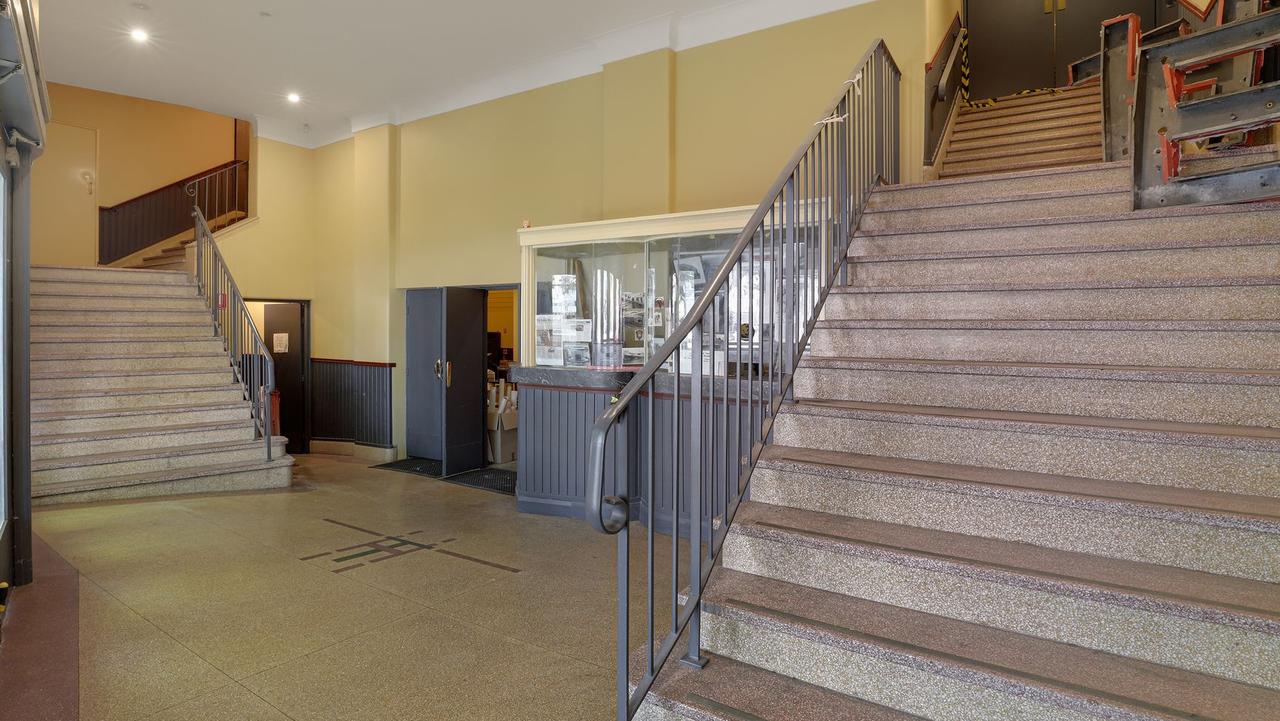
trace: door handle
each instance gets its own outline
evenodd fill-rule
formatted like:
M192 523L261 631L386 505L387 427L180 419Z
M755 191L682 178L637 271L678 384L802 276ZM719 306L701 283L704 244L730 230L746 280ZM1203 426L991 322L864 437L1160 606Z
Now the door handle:
M451 388L452 384L453 364L452 362L446 362L445 367L445 380L446 388Z
M1050 14L1054 12L1054 0L1044 0L1043 5L1044 10L1042 11L1046 14ZM1067 8L1067 0L1057 0L1057 11L1065 11Z
M440 359L436 359L434 366L434 371L435 375L438 380L442 379L442 362Z

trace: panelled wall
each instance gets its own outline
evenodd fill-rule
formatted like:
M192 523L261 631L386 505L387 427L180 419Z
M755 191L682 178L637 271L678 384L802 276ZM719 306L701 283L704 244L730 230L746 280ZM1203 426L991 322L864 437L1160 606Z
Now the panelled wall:
M348 442L379 448L389 448L394 446L392 414L392 365L383 363L365 363L341 360L312 358L312 440Z

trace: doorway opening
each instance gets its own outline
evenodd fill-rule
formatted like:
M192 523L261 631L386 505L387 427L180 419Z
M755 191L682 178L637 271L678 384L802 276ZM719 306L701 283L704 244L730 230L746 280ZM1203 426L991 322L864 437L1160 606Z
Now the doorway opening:
M292 455L309 453L311 436L311 368L310 301L295 300L254 299L245 301L254 322L261 334L274 361L276 384L276 394L273 400L273 414L279 419L275 432L287 438L287 452Z
M1068 65L1100 50L1099 32L1102 22L1119 15L1133 13L1141 16L1144 29L1154 29L1169 13L1170 0L967 0L965 14L970 37L969 53L972 76L972 97L976 99L997 98L1028 90L1066 86Z
M519 285L504 285L413 289L406 293L406 461L396 464L397 469L461 484L514 495L518 394L506 380L510 366L519 362Z

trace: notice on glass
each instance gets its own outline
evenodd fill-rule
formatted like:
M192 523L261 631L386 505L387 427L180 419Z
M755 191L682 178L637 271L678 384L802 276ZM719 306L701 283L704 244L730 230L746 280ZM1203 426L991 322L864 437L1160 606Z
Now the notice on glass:
M540 315L536 316L535 341L535 361L538 366L561 366L565 365L562 325L563 319L556 315Z
M552 275L552 312L563 317L573 317L579 315L577 277L571 274Z
M567 318L562 320L562 342L567 343L588 343L592 341L593 320L587 319L579 319Z

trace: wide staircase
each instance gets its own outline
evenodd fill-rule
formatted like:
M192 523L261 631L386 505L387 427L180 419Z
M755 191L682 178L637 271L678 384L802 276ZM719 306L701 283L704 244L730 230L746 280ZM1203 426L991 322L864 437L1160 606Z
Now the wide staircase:
M960 108L946 153L941 162L939 176L945 179L972 175L1096 163L1103 161L1103 125L1101 85L1093 84L1084 87L1052 89L997 99Z
M188 271L134 270L37 266L31 272L32 499L41 504L89 501L196 492L288 487L293 460L284 452L284 438L274 438L270 459L253 417L253 404L235 373L225 340L217 335L209 307Z
M1130 165L1096 163L1100 130L1096 96L1088 90L1009 99L966 114L952 141L943 181L875 189L849 251L849 284L835 284L795 374L794 400L782 405L702 600L703 670L668 662L637 718L794 721L1083 721L1087 719L1260 721L1280 719L1280 203L1132 211ZM1016 149L1000 159L981 157L987 147Z

